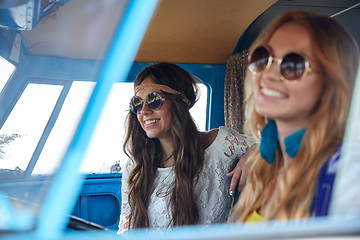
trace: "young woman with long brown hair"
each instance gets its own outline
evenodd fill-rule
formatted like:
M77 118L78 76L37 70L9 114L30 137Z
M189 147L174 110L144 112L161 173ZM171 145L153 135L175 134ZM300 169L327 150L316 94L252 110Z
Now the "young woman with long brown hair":
M327 216L332 190L348 115L351 97L359 61L359 52L355 41L343 27L331 18L305 12L290 12L285 14L267 28L251 47L249 62L249 73L246 80L246 89L247 119L244 130L261 140L259 148L247 161L249 172L246 184L235 207L231 221L255 221L260 220L305 218L311 216Z
M223 127L205 132L200 132L190 114L189 110L197 100L197 87L193 76L179 66L169 63L159 63L144 68L137 77L134 83L134 96L130 103L130 110L127 121L127 133L124 145L124 150L130 158L123 173L122 188L122 207L119 228L119 232L131 228L164 228L173 226L227 222L231 206L231 197L229 193L230 179L225 175L230 171L253 142L245 136L233 130Z

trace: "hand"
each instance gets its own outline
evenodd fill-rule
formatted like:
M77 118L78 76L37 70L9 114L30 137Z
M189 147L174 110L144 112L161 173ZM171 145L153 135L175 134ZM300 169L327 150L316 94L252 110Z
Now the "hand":
M245 163L248 158L255 150L257 146L257 144L253 144L250 148L249 147L243 156L240 159L238 163L234 169L225 176L232 177L230 185L230 195L235 195L235 190L237 184L238 186L238 190L241 191L245 185L246 179L247 174L245 173L248 172L244 168Z

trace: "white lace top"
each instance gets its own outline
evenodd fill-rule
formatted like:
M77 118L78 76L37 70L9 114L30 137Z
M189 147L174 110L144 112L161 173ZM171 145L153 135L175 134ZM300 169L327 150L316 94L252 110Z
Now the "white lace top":
M229 190L231 178L225 175L232 170L242 155L246 152L247 148L254 144L254 140L226 127L220 127L217 136L210 146L206 149L204 154L205 160L202 172L200 173L199 180L195 187L194 192L199 211L199 223L204 225L216 223L222 223L227 221L231 210L231 198L229 194ZM158 168L154 184L154 188L148 209L148 215L151 228L166 228L171 226L171 212L169 202L171 195L166 193L174 180L174 174L173 167L167 168ZM129 228L128 216L130 212L130 207L128 201L128 175L133 161L128 161L122 175L122 204L118 234Z

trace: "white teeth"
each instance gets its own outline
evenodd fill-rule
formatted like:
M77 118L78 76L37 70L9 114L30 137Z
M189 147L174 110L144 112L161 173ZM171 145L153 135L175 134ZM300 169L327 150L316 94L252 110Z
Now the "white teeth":
M266 88L261 88L261 91L264 95L272 97L286 97L286 95L281 93L277 91Z
M157 120L147 120L146 119L145 124L151 124L157 122Z

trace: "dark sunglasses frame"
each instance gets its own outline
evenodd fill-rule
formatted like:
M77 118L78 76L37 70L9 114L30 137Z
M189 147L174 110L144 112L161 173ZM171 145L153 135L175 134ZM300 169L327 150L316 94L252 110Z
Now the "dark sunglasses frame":
M279 58L272 56L272 52L270 47L266 45L260 45L251 52L248 59L249 63L248 67L251 73L255 74L259 74L267 70L271 67L272 62L277 62L277 68L281 76L280 79L287 83L292 83L292 84L296 83L301 79L306 77L308 73L312 71L310 67L309 63L305 56L299 53L295 52L291 52L287 53L283 58ZM263 51L267 53L267 60L265 68L261 70L257 69L256 68L259 63L260 59L253 59L259 51ZM291 62L290 60L296 58L302 60L301 64L302 68L300 68L301 74L297 73L298 69L295 67L299 64L294 63L294 61ZM289 68L288 69L289 62L292 67L291 71L291 75L295 77L290 78L289 80L289 76L286 76L286 72Z
M130 110L135 114L140 114L140 111L143 109L144 103L145 102L148 108L154 111L155 111L159 110L162 106L163 102L164 102L168 99L162 97L159 92L152 92L147 95L146 99L141 99L141 98L137 96L133 96L131 99L129 106ZM138 100L138 104L135 105L134 101L137 100ZM150 99L150 96L153 95L152 99Z

